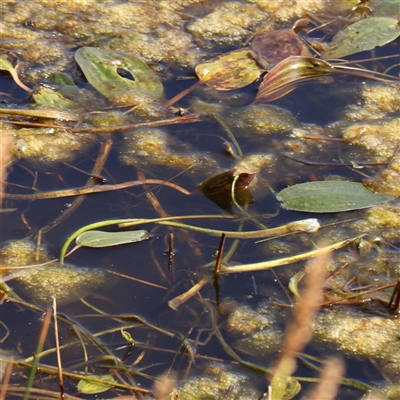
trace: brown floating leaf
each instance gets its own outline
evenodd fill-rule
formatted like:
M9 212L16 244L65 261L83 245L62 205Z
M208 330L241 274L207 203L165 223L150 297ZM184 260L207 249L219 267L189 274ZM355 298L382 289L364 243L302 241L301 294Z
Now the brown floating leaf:
M198 186L204 195L209 196L222 193L230 193L233 181L238 174L237 167L232 169L218 174L206 179L198 185ZM256 173L241 172L235 183L235 191L241 190L247 188L247 187L253 179L255 177Z
M276 65L264 78L259 88L255 102L268 102L276 100L284 96L292 91L303 82L308 80L321 77L329 73L334 72L334 68L327 62L313 57L293 56L285 59Z
M241 168L236 167L232 169L213 176L205 180L198 185L199 188L205 196L227 212L233 215L232 204L232 198L231 193L232 185L234 182L235 198L236 202L241 206L243 206L254 203L254 201L250 191L247 187L256 175L256 172L251 172L245 171Z
M255 60L249 55L250 51L249 49L241 49L224 54L209 61L200 64L196 66L195 70L201 82L217 90L234 90L249 85L257 79L261 72Z
M251 44L251 47L253 51L266 57L266 61L274 65L291 56L303 56L308 55L308 50L304 43L303 43L292 29L278 29L280 30L266 31L259 31L254 37Z

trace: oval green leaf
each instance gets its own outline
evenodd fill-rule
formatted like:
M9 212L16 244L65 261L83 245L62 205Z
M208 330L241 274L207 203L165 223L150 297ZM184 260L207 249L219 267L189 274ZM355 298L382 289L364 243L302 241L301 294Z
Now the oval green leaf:
M294 378L289 376L275 375L271 381L270 387L271 393L271 398L278 400L289 400L296 396L301 390L301 386L299 382Z
M257 79L261 72L256 62L251 56L251 51L248 49L240 49L220 56L196 66L195 71L200 80L205 84L215 89L223 91L239 89L252 83Z
M117 383L113 376L109 375L97 376L99 375L91 375L87 377L102 381L104 382L97 382L81 379L78 383L77 388L81 393L86 394L95 394L104 392L115 386L112 384Z
M364 51L373 49L378 46L382 46L391 42L397 38L400 34L400 21L394 18L384 17L371 17L356 22L334 36L331 43L331 48L321 54L324 59L334 59L358 53Z
M366 208L386 202L394 199L393 195L379 194L375 194L369 190L361 183L346 181L319 181L315 182L311 182L294 185L285 189L278 193L277 199L283 203L282 206L287 209L296 211L318 213L327 213L348 211Z
M129 54L118 51L106 50L89 47L81 47L75 54L75 60L79 65L88 81L96 90L115 103L121 105L125 104L128 105L133 103L135 96L142 97L146 95L150 97L157 98L161 96L163 92L163 86L158 76L141 60ZM126 72L132 75L132 79L122 76Z
M82 246L96 248L109 247L124 244L142 241L147 239L151 236L147 231L143 230L128 231L118 232L107 232L95 230L91 230L83 233L79 235L76 239L76 243Z

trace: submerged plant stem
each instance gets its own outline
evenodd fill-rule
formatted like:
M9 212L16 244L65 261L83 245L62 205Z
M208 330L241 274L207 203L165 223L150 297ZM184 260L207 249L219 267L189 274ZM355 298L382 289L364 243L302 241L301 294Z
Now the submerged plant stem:
M100 134L107 133L115 131L126 131L133 130L141 128L150 127L156 127L177 124L196 122L200 121L200 114L191 114L185 116L172 118L168 119L149 122L133 124L132 125L114 126L99 128L80 128L70 129L70 132L75 133L83 133Z
M38 369L40 356L39 354L42 352L43 348L47 335L50 324L51 314L53 314L49 311L47 311L45 316L40 334L31 370L24 395L23 400L28 400L30 396L30 391L33 385L34 380Z
M233 143L236 148L239 157L243 157L243 153L239 144L236 139L234 135L227 124L226 124L224 120L220 118L217 114L211 114L211 115L222 127L227 134L230 139Z
M208 215L202 216L194 215L190 216L169 217L150 219L122 219L108 220L102 221L87 225L79 229L67 238L62 247L60 253L60 263L63 263L67 249L74 239L82 233L90 230L108 226L118 224L119 228L123 228L149 223L157 223L161 221L169 220L173 220L187 218L194 218L192 219L201 218L233 218L229 216L215 215Z
M177 227L182 229L186 229L212 236L221 236L224 232L227 238L246 239L256 239L284 235L289 233L306 232L316 232L320 226L316 219L306 219L286 224L278 227L245 232L231 231L224 231L206 228L169 221L159 221L158 224Z
M306 260L316 256L322 253L324 253L341 248L364 236L365 235L361 235L356 237L350 238L333 244L319 249L280 259L236 266L224 266L221 272L225 274L249 272L263 271L272 268Z

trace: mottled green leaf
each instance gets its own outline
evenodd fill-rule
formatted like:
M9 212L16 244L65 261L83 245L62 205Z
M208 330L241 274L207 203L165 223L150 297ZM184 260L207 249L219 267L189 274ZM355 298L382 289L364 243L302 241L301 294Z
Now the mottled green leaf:
M354 210L370 207L388 201L393 200L394 196L383 194L375 194L369 190L361 183L346 181L319 181L315 182L311 182L294 185L285 189L278 193L277 198L279 201L283 202L282 206L287 209L304 212L321 213L325 213L340 212Z
M206 85L218 90L234 90L249 85L257 79L261 72L256 62L251 56L252 52L248 49L241 49L224 54L206 62L200 64L196 66L195 71L201 81L206 84Z
M378 46L382 46L395 40L400 34L400 21L394 18L384 17L371 17L356 22L335 35L332 40L330 49L322 53L322 57L325 59L334 59L368 50L371 50Z
M1 54L0 55L0 70L10 71L15 69L12 63L12 59L11 61L8 53L3 53Z
M158 76L142 61L136 57L120 51L104 50L91 47L84 47L77 50L75 58L86 78L93 87L106 97L115 103L121 105L135 104L135 98L146 96L156 98L161 96L163 92L163 86Z
M32 96L36 104L52 109L63 111L79 113L84 111L84 109L73 101L65 97L59 92L48 87L38 86L32 94Z
M76 243L82 246L98 248L114 246L141 241L148 239L150 236L148 232L144 230L127 231L119 232L107 232L95 230L91 230L83 233L79 235L76 239Z
M88 394L95 394L104 392L115 386L112 384L117 383L113 376L109 375L105 375L101 376L97 375L91 375L87 377L102 381L104 382L97 382L81 379L78 383L77 388L81 393Z

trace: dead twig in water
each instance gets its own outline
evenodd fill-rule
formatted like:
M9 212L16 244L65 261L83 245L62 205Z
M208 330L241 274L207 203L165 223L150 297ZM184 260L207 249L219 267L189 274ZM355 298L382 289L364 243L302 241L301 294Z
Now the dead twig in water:
M60 216L42 228L40 231L41 234L48 232L63 221L67 219L82 203L85 199L85 196L78 196L72 203ZM101 144L98 156L93 167L92 172L92 177L100 174L104 167L110 153L112 145L111 139L108 139L106 142ZM95 183L95 179L91 178L86 183L85 187L90 188L94 187Z
M139 123L131 125L118 126L114 126L99 128L80 128L69 129L70 132L75 133L87 133L98 134L107 133L115 131L126 131L133 130L141 128L150 127L156 127L177 124L182 124L187 123L196 122L200 121L200 114L191 114L185 116L172 118L168 119L155 121L151 122Z
M52 304L53 311L54 327L55 343L56 347L57 363L58 377L60 393L60 400L64 400L64 387L62 371L62 367L60 350L59 343L58 327L57 312L57 308L56 297L53 297L53 306Z
M140 180L124 182L119 184L87 187L54 191L30 194L16 194L4 193L3 198L17 200L35 200L59 198L76 196L88 194L105 192L110 191L124 189L131 187L147 184L166 186L170 187L184 194L190 195L190 192L176 184L166 181L155 179L149 179L141 181Z

